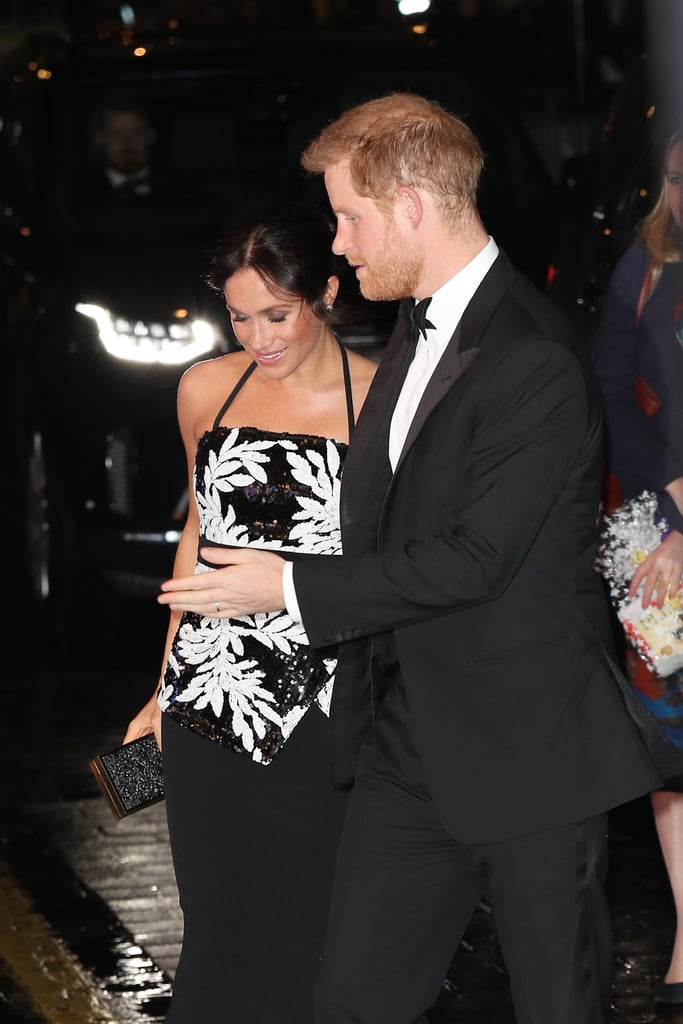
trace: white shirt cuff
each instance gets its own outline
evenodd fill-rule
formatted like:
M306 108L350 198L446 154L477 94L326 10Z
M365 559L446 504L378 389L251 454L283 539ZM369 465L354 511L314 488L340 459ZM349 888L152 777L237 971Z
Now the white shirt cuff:
M286 608L290 616L294 621L301 622L302 618L298 603L294 584L293 575L294 563L291 561L286 561L283 568L282 584Z

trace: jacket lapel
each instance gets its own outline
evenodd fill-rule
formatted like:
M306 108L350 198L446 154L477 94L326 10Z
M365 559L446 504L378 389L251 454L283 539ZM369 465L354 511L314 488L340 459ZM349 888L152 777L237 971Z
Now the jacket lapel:
M389 432L393 411L409 365L414 355L414 348L407 338L405 320L401 315L395 326L358 419L344 465L340 497L340 512L343 547L346 554L359 554L376 549L380 515L392 474L388 453Z
M470 367L479 353L483 333L495 310L511 283L516 273L515 269L503 253L499 253L468 305L429 382L414 416L397 467L397 473L407 453L419 435L428 417L454 384Z
M474 361L479 351L478 346L470 348L463 352L458 351L462 335L458 326L438 363L419 404L411 424L396 468L399 469L408 451L420 433L428 417L457 380L469 367Z
M414 353L413 345L408 341L405 317L399 316L360 414L347 455L342 476L340 508L343 547L346 554L356 555L376 549L382 510L393 477L388 455L389 432L394 408ZM432 411L476 359L485 328L516 273L506 256L500 253L471 300L429 383L414 417L397 469Z

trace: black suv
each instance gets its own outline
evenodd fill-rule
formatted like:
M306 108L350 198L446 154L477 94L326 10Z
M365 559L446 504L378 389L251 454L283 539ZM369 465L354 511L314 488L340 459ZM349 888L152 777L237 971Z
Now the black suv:
M458 74L439 53L413 38L387 41L368 33L350 40L337 32L312 36L179 36L170 31L148 35L125 32L102 38L34 38L4 62L0 84L0 299L3 321L6 436L11 439L11 455L2 471L9 555L5 565L35 622L45 615L51 644L82 643L105 621L111 625L119 594L149 596L169 573L187 505L186 466L176 424L175 398L179 377L189 363L229 349L234 343L220 298L205 285L208 256L223 227L244 204L277 194L327 205L321 181L302 174L299 153L320 127L351 104L398 88L433 96L469 121L489 157L479 199L486 224L515 261L540 282L545 272L556 211L554 186L516 120L478 83ZM95 163L98 114L102 107L141 105L148 111L156 134L155 158L166 183L160 195L130 205L97 203L86 186ZM343 339L378 356L396 311L378 305L375 320Z

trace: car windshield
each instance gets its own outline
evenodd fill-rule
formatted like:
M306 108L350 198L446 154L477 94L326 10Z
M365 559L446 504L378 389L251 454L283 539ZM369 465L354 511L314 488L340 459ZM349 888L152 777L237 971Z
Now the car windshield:
M211 228L228 221L243 205L276 195L326 202L321 178L304 174L299 165L301 151L324 125L352 104L397 88L425 92L464 116L482 142L487 160L479 197L482 214L502 243L514 252L519 246L519 223L537 223L534 213L547 201L547 182L538 160L518 126L476 86L455 73L358 73L350 83L336 71L258 73L245 71L225 77L195 71L165 81L121 84L108 88L80 88L68 98L62 97L51 123L52 216L57 215L60 230L88 234L129 230L131 220L158 232ZM103 109L131 110L142 106L155 136L151 160L157 185L139 204L125 206L87 186L98 172L102 157L101 136Z
M243 83L183 83L182 88L137 94L129 89L78 97L63 113L63 137L71 140L57 152L58 167L53 169L62 185L53 194L61 216L76 232L127 230L131 218L148 222L163 231L165 225L175 230L184 224L215 226L244 204L274 194L290 194L302 191L298 161L303 135L297 133L299 108L290 92L260 84L245 88ZM128 175L141 171L132 158L144 156L133 139L125 138L137 131L148 138L150 179L129 202L121 202L119 193ZM105 172L105 152L113 149L120 161Z

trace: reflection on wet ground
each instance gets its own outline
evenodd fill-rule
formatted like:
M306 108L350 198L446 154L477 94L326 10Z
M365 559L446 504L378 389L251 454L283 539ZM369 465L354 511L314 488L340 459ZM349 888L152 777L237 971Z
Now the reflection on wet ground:
M5 810L0 819L4 839L0 861L0 888L3 910L0 914L0 950L9 977L23 986L25 1006L30 992L32 1002L48 1019L67 1020L79 1024L133 1024L162 1022L170 1000L170 980L97 892L85 885L45 837ZM16 991L10 1001L16 1002Z

